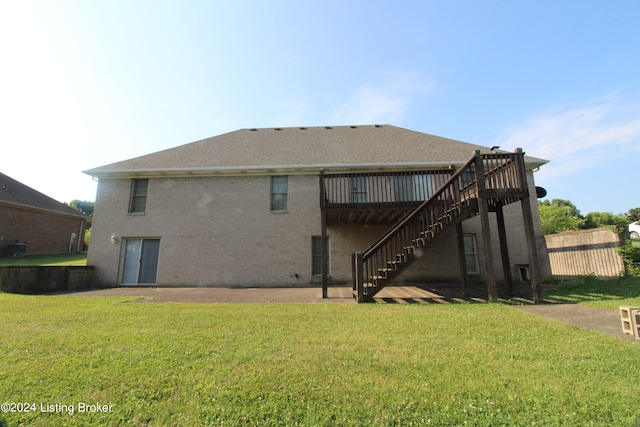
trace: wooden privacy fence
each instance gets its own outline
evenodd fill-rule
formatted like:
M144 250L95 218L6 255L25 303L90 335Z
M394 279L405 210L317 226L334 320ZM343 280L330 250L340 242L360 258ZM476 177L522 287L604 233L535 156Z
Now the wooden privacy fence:
M593 274L599 277L615 277L624 274L624 263L617 251L620 241L619 236L608 228L598 228L585 230L571 231L545 236L551 266L552 274L557 277L571 277L589 275Z

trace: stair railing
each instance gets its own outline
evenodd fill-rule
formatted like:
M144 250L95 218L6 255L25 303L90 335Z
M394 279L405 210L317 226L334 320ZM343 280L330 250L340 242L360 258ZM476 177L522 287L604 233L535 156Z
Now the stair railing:
M359 302L363 301L366 295L376 292L371 290L387 279L392 272L397 272L406 262L408 257L420 256L419 252L422 247L440 233L446 224L451 222L471 203L476 196L475 173L475 162L475 155L460 168L437 190L424 202L393 226L375 242L362 252L354 254L354 283L357 293L357 298Z
M410 258L420 257L424 247L449 225L457 222L474 212L477 207L478 189L475 163L481 160L484 172L485 192L482 196L505 204L522 196L527 190L524 174L524 155L520 150L515 153L480 155L478 152L461 167L434 193L415 209L399 221L364 251L353 254L353 286L357 293L358 302L364 301L365 297L374 294L391 278L396 275L407 265Z

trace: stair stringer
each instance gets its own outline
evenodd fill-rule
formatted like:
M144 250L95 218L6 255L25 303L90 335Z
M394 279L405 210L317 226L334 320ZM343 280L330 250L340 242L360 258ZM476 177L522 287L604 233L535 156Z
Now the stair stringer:
M463 208L448 222L437 227L437 231L431 234L430 237L424 237L427 235L418 236L409 243L404 249L405 251L401 254L397 254L397 258L403 258L395 260L395 266L390 268L382 278L375 279L371 276L367 282L370 286L365 286L366 290L363 302L372 301L375 295L379 292L386 286L392 283L397 277L414 263L418 259L414 254L420 249L427 249L435 242L440 240L447 231L453 228L460 222L478 215L478 199L470 199L468 205Z

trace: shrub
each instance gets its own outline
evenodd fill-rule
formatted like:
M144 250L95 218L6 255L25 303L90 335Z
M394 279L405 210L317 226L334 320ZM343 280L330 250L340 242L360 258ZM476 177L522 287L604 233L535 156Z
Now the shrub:
M626 274L633 275L640 275L640 247L635 246L630 243L626 243L628 244L623 245L618 248L619 253L622 258L625 265Z

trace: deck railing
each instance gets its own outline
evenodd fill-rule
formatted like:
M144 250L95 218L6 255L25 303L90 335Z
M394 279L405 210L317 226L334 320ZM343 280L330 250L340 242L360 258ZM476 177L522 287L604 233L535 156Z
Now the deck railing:
M321 176L324 198L321 194L322 208L367 208L416 206L428 199L436 190L442 186L453 173L453 169L443 170L391 172L357 173L329 174Z
M484 154L480 156L485 178L485 192L484 196L488 199L490 205L498 203L507 204L520 198L527 192L527 186L524 168L524 155L520 150L514 153L500 154Z

